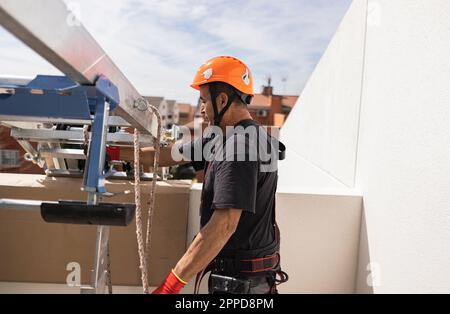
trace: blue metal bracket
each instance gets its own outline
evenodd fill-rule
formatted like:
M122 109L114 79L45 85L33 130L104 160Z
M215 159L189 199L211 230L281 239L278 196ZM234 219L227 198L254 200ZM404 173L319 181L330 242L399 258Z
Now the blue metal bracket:
M104 182L105 181L104 168L106 145L106 138L108 123L107 125L109 106L106 100L103 96L97 99L97 105L93 123L91 131L92 131L91 141L89 147L88 157L86 167L84 187L85 191L89 192L106 193Z
M95 86L97 91L104 96L107 102L109 103L110 107L110 111L112 111L119 105L120 101L118 88L110 81L105 77L106 76L100 75L96 81Z
M18 120L22 119L24 120L49 121L61 119L72 120L90 120L90 114L89 101L87 95L87 91L72 81L65 77L45 76L38 76L25 86L4 85L0 85L1 88L8 92L0 95L0 116L9 116Z
M56 123L63 121L69 121L74 124L85 124L92 121L91 132L91 139L85 171L84 188L89 193L106 193L105 184L104 166L106 150L106 138L108 126L108 116L118 105L120 101L117 87L103 75L99 76L94 85L80 85L63 76L49 76L39 75L25 86L0 84L0 88L4 91L0 96L0 117L6 117L19 121L23 120L32 121L46 121ZM94 117L93 122L91 117L92 113Z
M7 92L0 94L0 116L8 116L18 120L22 119L27 120L46 121L69 120L80 120L85 121L91 119L91 113L95 112L99 96L109 102L111 112L119 105L119 95L117 87L113 84L104 76L99 76L94 86L86 85L80 85L63 76L49 76L39 75L25 86L10 85L0 84L0 88Z

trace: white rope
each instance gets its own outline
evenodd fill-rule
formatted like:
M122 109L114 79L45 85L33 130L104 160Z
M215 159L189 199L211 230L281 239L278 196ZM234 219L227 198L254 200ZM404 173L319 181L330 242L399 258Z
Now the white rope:
M156 138L153 139L153 145L155 150L153 168L153 177L149 199L147 203L148 209L145 242L144 241L144 229L142 223L142 219L140 179L140 158L139 131L135 128L134 135L134 168L135 190L136 218L136 231L138 246L138 252L140 263L141 275L141 279L144 293L149 293L148 266L149 250L151 238L152 225L155 200L157 176L157 171L159 164L160 147L161 137L161 118L158 109L147 102L147 108L151 109L157 118L158 125Z

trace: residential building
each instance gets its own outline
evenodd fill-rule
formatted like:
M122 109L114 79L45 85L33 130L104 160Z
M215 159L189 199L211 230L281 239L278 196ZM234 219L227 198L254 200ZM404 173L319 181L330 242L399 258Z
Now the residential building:
M288 116L290 112L297 102L299 96L293 95L278 95L273 93L273 88L270 78L268 80L268 84L262 88L262 93L256 94L248 108L253 118L261 125L281 127Z
M194 120L194 116L195 108L188 103L178 103L178 112L179 110L178 119L179 119L178 124L180 125L184 125Z

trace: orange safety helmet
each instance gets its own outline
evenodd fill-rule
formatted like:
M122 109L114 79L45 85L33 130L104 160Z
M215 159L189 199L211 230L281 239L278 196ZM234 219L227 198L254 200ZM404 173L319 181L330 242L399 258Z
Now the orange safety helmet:
M197 72L191 85L195 89L199 90L201 85L202 85L214 82L221 82L226 83L232 86L237 90L239 98L241 98L243 102L249 104L254 95L253 86L253 78L250 70L247 65L237 58L229 56L219 56L209 60L200 67ZM215 101L215 97L212 97L214 111L215 113L215 124L219 125L220 121L224 114L231 104L232 99L228 100L230 102L222 112L217 112ZM210 87L211 96L215 94L214 90Z
M191 87L199 90L201 85L213 82L223 82L232 86L242 93L254 97L253 86L253 78L250 70L247 65L238 59L230 56L219 56L209 60L200 67L196 74Z

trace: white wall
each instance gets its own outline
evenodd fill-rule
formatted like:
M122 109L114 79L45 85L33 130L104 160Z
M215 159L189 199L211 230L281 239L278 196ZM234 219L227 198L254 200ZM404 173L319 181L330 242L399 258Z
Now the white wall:
M189 247L193 239L200 230L200 211L202 184L200 183L196 183L192 185L190 193L189 204L188 221L186 243L186 249ZM194 293L195 285L195 278L188 283L188 285L180 292L186 294L190 294ZM198 293L204 294L208 294L208 286L207 284L209 276L208 274L201 283L201 286Z
M307 160L296 151L296 146L293 140L286 141L287 148L286 153L286 159L279 162L278 175L279 173L279 186L283 188L289 188L298 189L296 188L321 189L327 188L334 189L340 189L347 190L347 187L337 179L332 176L325 170Z
M369 252L372 264L379 265L380 275L380 286L374 288L374 293L407 292L450 292L450 0L370 0L361 122L361 128L358 158L357 186L363 190Z
M361 229L357 286L357 292L369 292L373 289L366 284L368 261L376 273L374 293L407 292L450 292L450 71L450 0L355 0L343 21L337 33L313 74L281 133L281 139L299 155L321 169L315 173L327 173L342 184L362 191L364 198L364 212ZM319 182L314 173L295 166L298 159L290 159L280 168L280 182L289 185L295 184L295 176L303 184L330 186L331 180Z
M281 233L281 262L283 270L289 274L289 281L279 286L279 293L351 293L355 292L356 270L358 259L358 252L362 197L357 195L345 195L313 194L305 191L296 193L277 193L277 220Z

